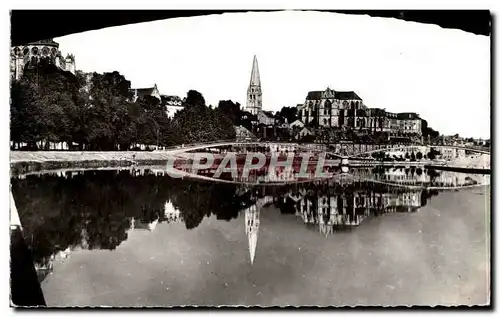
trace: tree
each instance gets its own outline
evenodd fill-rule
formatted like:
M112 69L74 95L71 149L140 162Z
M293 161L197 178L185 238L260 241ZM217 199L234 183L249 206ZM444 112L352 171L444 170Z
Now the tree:
M128 117L128 108L127 106L130 95L130 83L122 74L115 72L101 74L93 73L89 83L89 89L88 100L84 101L87 106L87 118L85 128L86 139L90 149L103 150L116 150L118 146L118 142L132 139L132 137L126 133L130 131L131 123Z
M277 117L279 121L284 122L285 120L289 123L291 123L299 119L297 115L297 108L295 107L288 107L286 106L276 113L276 117Z
M47 146L49 142L70 142L72 138L72 130L74 126L71 121L72 117L78 108L75 104L76 95L78 90L78 79L72 74L61 70L55 66L42 61L33 67L26 67L22 78L18 81L13 83L11 87L11 140L15 142L27 142L29 148L34 149L36 141L43 141Z
M433 142L436 142L440 135L439 131L435 130L430 127L428 127L427 130L427 134L430 138L432 143Z
M230 119L233 125L240 125L241 115L240 104L238 103L234 103L233 101L229 100L220 100L219 103L218 107L219 111L223 114L229 119Z
M422 153L419 151L418 153L417 151L416 158L417 160L421 160L423 157Z
M189 92L188 90L187 96L184 103L184 107L199 106L206 106L205 100L202 94L195 90L190 90Z
M226 139L233 139L237 136L234 127L230 119L223 114L220 109L211 109L205 106L204 99L200 92L194 91L189 91L185 103L185 108L175 114L172 124L174 129L177 129L180 140L183 143L205 142Z
M27 67L21 79L12 83L11 90L11 140L15 146L26 142L29 149L37 149L37 142L47 149L49 142L65 142L70 145L76 143L80 150L129 150L134 144L157 145L163 146L200 141L210 141L235 138L234 124L240 117L239 104L230 101L222 102L221 110L206 107L203 95L195 90L190 90L184 102L184 109L175 115L174 120L169 120L164 103L152 96L143 96L133 101L129 81L118 72L98 73L86 73L78 72L74 75L46 62L42 62L32 67Z
M416 157L414 152L412 152L411 155L411 161L415 161L416 159Z

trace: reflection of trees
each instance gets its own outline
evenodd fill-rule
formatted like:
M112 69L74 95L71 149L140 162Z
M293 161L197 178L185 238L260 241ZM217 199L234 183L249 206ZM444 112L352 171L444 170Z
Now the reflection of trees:
M185 181L179 181L176 185L176 193L172 198L173 205L180 209L187 229L191 229L196 227L200 224L204 217L213 214L219 219L228 221L237 217L240 210L248 206L252 199L250 192L237 193L238 187L230 184L221 184L209 182L195 181Z
M35 259L41 260L65 249L83 245L90 249L114 249L127 238L127 231L130 227L130 219L136 217L149 222L159 216L165 203L165 190L171 186L165 186L165 180L149 175L139 178L132 177L126 172L102 171L98 172L86 172L70 177L59 177L48 175L38 177L30 176L23 180L12 180L13 191L26 235L32 246Z
M32 248L35 260L42 265L53 255L68 248L80 246L90 249L114 249L127 239L127 232L131 227L131 220L134 219L147 224L157 220L161 222L165 220L164 214L165 202L171 201L174 206L179 209L188 229L192 229L199 225L204 217L213 213L218 219L229 220L237 217L239 210L251 204L251 194L245 191L237 192L237 186L173 179L166 177L158 177L150 173L135 178L129 171L90 171L71 176L61 177L51 175L29 176L22 180L12 179L13 192L26 236Z

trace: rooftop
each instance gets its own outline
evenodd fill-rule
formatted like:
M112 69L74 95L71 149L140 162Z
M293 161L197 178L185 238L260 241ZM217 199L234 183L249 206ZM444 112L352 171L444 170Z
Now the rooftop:
M338 91L332 90L327 88L327 90L333 92L334 94L334 99L341 100L363 100L353 91ZM307 99L312 100L327 99L324 97L326 89L325 91L312 91L308 92Z
M262 111L265 115L271 118L275 117L274 116L274 114L270 111Z
M28 43L27 45L43 45L48 46L59 47L59 43L56 42L52 39L44 39L46 40L41 40L33 42Z
M157 89L156 84L153 87L149 88L132 88L131 91L138 94L137 95L140 97L143 96L148 96L152 95L155 89Z
M345 92L336 91L335 94L335 99L344 100L363 100L353 91L343 91Z
M414 119L418 119L420 118L418 114L417 113L409 112L402 112L404 113L399 113L397 114L397 118L403 120Z

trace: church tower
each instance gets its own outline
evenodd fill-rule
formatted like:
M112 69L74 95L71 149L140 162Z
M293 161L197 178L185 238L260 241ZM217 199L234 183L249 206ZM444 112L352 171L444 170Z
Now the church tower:
M246 111L250 112L251 114L256 115L262 110L262 95L260 77L257 60L256 56L254 56L250 82L247 92L247 98Z

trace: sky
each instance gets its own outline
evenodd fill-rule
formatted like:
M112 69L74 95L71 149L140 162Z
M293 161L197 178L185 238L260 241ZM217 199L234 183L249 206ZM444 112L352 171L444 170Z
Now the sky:
M304 102L308 91L330 89L342 91L349 90L355 91L368 107L385 109L392 112L416 112L426 119L431 127L447 135L456 133L466 137L490 138L490 39L486 36L476 35L459 30L442 28L434 25L392 19L309 11L285 11L281 12L253 12L170 19L115 27L75 34L55 39L64 54L71 53L75 55L77 69L87 72L99 72L118 71L131 81L133 89L151 87L156 83L161 94L185 96L188 90L195 89L202 93L208 104L216 106L220 100L232 100L245 106L253 58L257 56L261 78L264 110L278 111L284 106L294 106Z

